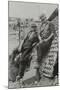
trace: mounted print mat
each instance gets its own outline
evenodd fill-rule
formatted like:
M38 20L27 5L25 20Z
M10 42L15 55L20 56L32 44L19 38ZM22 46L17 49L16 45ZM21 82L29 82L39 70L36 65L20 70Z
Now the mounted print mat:
M9 1L8 4L8 11L9 9L8 18L8 58L8 88L12 89L17 88L23 88L47 86L57 86L58 84L58 73L59 75L58 68L58 57L59 53L58 48L58 38L59 40L58 29L58 11L59 5L57 4L39 3L27 2L13 1Z

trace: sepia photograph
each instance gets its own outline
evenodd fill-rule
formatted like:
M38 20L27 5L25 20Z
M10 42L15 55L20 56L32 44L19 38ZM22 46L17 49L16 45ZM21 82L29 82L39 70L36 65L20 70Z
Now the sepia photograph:
M23 88L40 87L54 86L58 86L59 84L59 74L58 70L59 56L59 22L59 4L45 3L26 2L18 1L8 1L8 88L10 89Z

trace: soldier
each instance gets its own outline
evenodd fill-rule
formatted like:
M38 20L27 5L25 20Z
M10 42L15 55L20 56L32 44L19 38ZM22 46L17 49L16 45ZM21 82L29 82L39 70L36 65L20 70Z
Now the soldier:
M21 51L20 66L19 64L20 68L19 66L19 72L17 78L18 79L22 78L23 76L27 65L30 64L31 59L30 58L30 57L33 47L35 47L38 42L39 44L39 39L37 31L37 27L36 24L32 24L31 26L31 30L27 35L22 44ZM18 56L19 58L19 55Z
M35 48L34 48L32 53L33 55L32 54L32 58L36 63L35 67L37 70L37 72L39 76L37 77L38 79L39 80L41 76L40 75L39 71L40 65L42 62L43 57L47 55L45 54L47 54L50 47L53 39L54 39L55 31L54 33L55 29L55 28L53 24L47 20L46 16L44 15L46 14L42 14L40 17L41 23L40 29L37 29L38 34L37 32L39 38L39 42Z
M37 48L38 50L37 51L38 59L37 59L40 64L41 64L42 60L43 57L46 56L50 48L52 42L55 36L55 28L53 24L47 20L46 16L43 14L40 16L41 23L40 30L39 35L40 33L40 40L41 38L40 43Z

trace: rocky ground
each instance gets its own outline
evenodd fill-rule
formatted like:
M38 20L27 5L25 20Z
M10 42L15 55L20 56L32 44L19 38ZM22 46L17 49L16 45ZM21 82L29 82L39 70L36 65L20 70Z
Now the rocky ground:
M25 85L20 83L20 81L16 81L14 82L10 81L9 84L9 88L24 88L37 87L42 87L46 86L44 87L49 86L58 86L58 80L57 76L53 79L49 79L45 77L42 77L39 82L35 81L34 83L29 84L25 84Z

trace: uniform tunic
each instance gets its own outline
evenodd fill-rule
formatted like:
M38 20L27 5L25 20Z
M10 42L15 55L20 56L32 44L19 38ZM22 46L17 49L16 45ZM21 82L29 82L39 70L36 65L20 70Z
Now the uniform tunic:
M39 42L38 36L36 31L30 31L24 41L21 49L22 55L20 60L20 64L19 67L20 65L19 70L19 74L21 78L23 77L24 73L25 70L27 65L30 64L30 55L34 46Z
M41 25L40 30L40 35L42 39L42 40L47 39L48 39L51 34L56 32L54 32L55 29L53 24L47 21L47 22ZM52 42L52 41L54 37L55 36L51 37L47 42L44 42L38 46L38 51L37 49L38 53L37 51L38 55L37 53L38 57L38 61L41 62L42 58L43 57L47 54Z
M27 59L24 57L27 57L32 50L32 49L34 46L35 43L36 45L39 41L38 36L36 31L30 31L24 41L21 49L22 54L22 58L23 57L25 58L23 60Z

